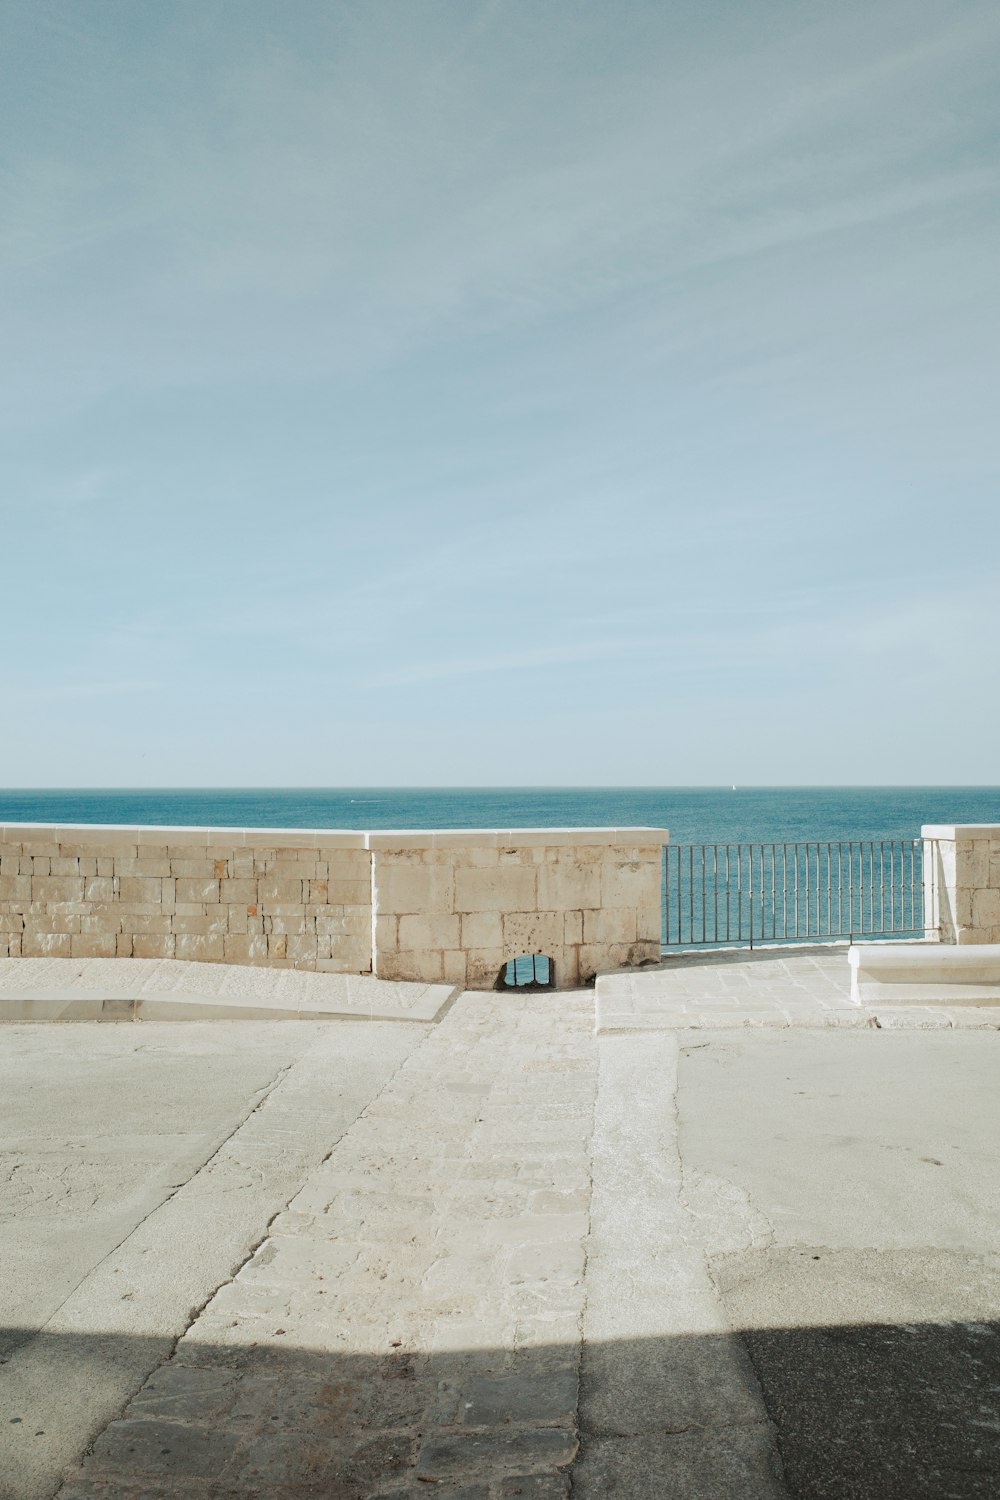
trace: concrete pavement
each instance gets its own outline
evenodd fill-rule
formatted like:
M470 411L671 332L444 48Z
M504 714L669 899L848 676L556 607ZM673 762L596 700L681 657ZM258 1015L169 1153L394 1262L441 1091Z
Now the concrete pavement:
M0 1371L5 1499L250 1500L436 1495L461 1500L680 1496L692 1500L995 1496L1000 1472L1000 1291L995 1220L1000 1184L1000 1032L894 1028L693 1026L594 1036L594 995L464 995L433 1025L174 1026L5 1028L0 1039L48 1038L53 1060L90 1038L124 1037L158 1049L165 1079L186 1072L177 1041L203 1032L235 1060L192 1064L191 1088L150 1090L145 1135L175 1132L161 1165L187 1161L193 1174L84 1277L63 1311L20 1306L21 1341ZM226 1200L196 1159L230 1126L237 1149ZM49 1066L35 1039L8 1073L37 1088ZM125 1302L102 1285L123 1253L138 1267ZM100 1107L88 1116L84 1086L80 1131L63 1148L104 1129ZM263 1061L261 1035L294 1050ZM171 1268L193 1291L169 1300ZM297 1077L286 1115L265 1122ZM258 1187L274 1153L281 1159L265 1193ZM32 1381L17 1374L29 1357L41 1361ZM222 1247L231 1213L244 1215ZM12 1214L2 1233L22 1233Z

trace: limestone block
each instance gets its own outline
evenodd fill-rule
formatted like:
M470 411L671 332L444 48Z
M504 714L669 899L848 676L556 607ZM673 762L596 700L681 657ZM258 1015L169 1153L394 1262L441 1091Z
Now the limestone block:
M595 908L601 906L601 866L595 863L586 864L562 860L557 863L546 863L538 870L538 906L544 910L557 910Z
M524 912L536 909L536 871L532 865L499 866L494 869L460 868L455 871L454 883L454 909L460 912Z
M133 877L157 877L170 876L172 872L170 861L165 858L151 858L148 851L143 850L140 858L116 858L115 863L115 873L120 876Z
M228 934L224 936L224 951L225 961L230 963L259 964L266 962L268 951L267 938L261 934L248 935Z
M172 859L165 861L167 868L163 873L171 877L189 880L201 881L215 879L215 866L213 861L203 859ZM119 866L116 862L116 873L124 873Z
M370 878L360 879L350 879L332 878L327 882L328 892L327 898L330 903L355 904L371 904L371 885Z
M960 886L985 887L989 884L990 845L988 840L960 841L956 846L956 874L955 883Z
M577 946L583 941L583 911L568 911L563 913L563 944Z
M176 941L173 935L131 934L132 956L139 958L173 958L175 954L175 945Z
M139 914L127 912L122 914L121 923L121 930L127 934L148 934L165 935L172 931L172 917L170 913L162 913L157 915Z
M62 852L58 842L38 840L27 840L20 843L21 854L33 858L43 858L48 859L59 858Z
M225 960L224 937L222 933L193 933L185 932L176 934L175 943L175 956L179 959L183 959L212 962L221 962Z
M564 927L563 913L557 912L529 912L505 913L502 918L503 950L506 957L510 959L522 954L541 953L551 955L554 949L561 947Z
M33 857L26 860L26 865L31 874L35 876L50 876L51 861L47 858Z
M380 852L375 854L375 872L374 879L378 911L399 913L446 913L455 911L455 873L451 867L422 866L418 861L410 862L402 855Z
M20 933L24 928L25 919L23 914L0 910L0 932L13 932Z
M503 944L502 921L499 913L493 912L465 913L461 918L461 947L465 949L478 948L499 950Z
M31 897L33 901L52 902L78 902L83 900L84 890L84 881L80 876L34 877L31 884Z
M199 936L222 935L227 931L228 925L227 908L215 907L200 915L187 915L181 916L175 913L171 917L171 930L177 935Z
M442 982L444 977L443 962L443 953L439 950L419 950L411 951L401 950L393 953L380 954L378 958L377 972L380 978L432 982Z
M607 909L584 912L584 944L632 943L636 940L636 914L633 908L624 909Z
M31 933L25 932L21 938L21 951L24 956L72 957L72 935L40 932Z
M80 933L82 920L80 915L66 911L64 907L48 906L43 911L24 917L24 931L63 933Z
M308 967L314 964L316 960L316 940L314 934L296 935L288 935L286 955L295 965L302 967Z
M465 987L467 982L466 978L467 964L466 955L464 951L448 950L443 953L443 978L445 982Z
M82 877L89 878L96 877L97 873L97 862L96 858L80 858L78 862L79 872Z
M101 876L85 879L83 897L86 902L112 902L115 897L115 883L113 877Z
M565 946L558 955L553 955L555 987L560 990L574 988L581 984L579 965L579 945Z
M160 878L140 877L120 877L119 882L119 899L124 904L161 904L163 883Z
M1000 925L1000 889L984 888L974 891L972 901L972 925L976 928L991 928L996 925Z
M601 865L602 888L600 905L613 908L637 907L645 905L654 905L659 908L661 892L661 865L658 857L650 860L630 860L615 858L605 860Z
M175 882L175 899L178 904L217 904L220 899L220 881L214 878L196 878L180 877Z
M307 894L307 900L310 905L325 905L329 903L329 878L318 878L309 880Z
M268 874L259 878L258 897L261 903L269 906L273 903L304 903L305 884L302 879L281 877Z
M402 950L441 949L457 949L461 946L460 933L460 919L458 915L436 913L428 915L401 915L399 922L398 946Z
M296 915L272 915L270 932L292 936L301 936L307 933L315 934L314 919L308 919L300 912Z
M279 960L284 960L286 957L287 943L288 939L285 935L274 935L272 934L268 936L268 954L270 959Z
M68 857L64 854L50 860L48 873L52 876L75 876L80 874L78 857Z
M118 933L116 936L116 957L133 957L133 938L131 934Z
M231 878L252 878L255 873L255 858L253 849L235 850L229 862L229 873Z
M256 902L258 897L257 881L251 878L228 878L220 881L219 886L219 898L221 903L245 906Z
M28 874L26 875L0 876L0 901L24 900L28 902L31 898L32 876Z
M490 949L470 949L466 954L466 984L468 988L483 989L490 989L494 987L506 962L507 957L502 948Z
M90 933L71 936L71 956L75 958L110 958L118 955L117 933Z
M96 873L98 877L108 877L114 875L115 861L113 857L99 855L96 862L97 866Z

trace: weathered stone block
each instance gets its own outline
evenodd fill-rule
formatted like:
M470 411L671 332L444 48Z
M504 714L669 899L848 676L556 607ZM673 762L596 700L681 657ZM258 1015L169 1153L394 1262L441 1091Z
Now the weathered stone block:
M119 877L119 900L125 904L160 904L162 896L162 879L153 877Z
M553 950L561 947L563 934L563 917L561 912L543 912L529 913L505 913L502 919L503 949L506 957L510 959L522 954L541 953L550 955Z
M536 906L536 872L534 866L513 865L494 869L461 869L455 870L454 909L460 912L521 912L533 910Z
M495 912L478 912L461 915L461 946L465 949L478 948L499 950L503 944L502 924L500 914Z
M259 964L266 962L268 954L268 945L267 938L261 934L248 935L228 934L224 936L224 951L225 961L232 963Z
M219 882L219 899L222 904L245 905L257 902L258 896L257 881L251 878L227 878Z
M304 904L305 882L301 879L285 878L268 874L260 878L258 886L258 897L261 903L270 906L275 903Z
M380 850L375 857L375 884L377 905L380 911L399 913L447 913L455 910L455 876L451 867L422 866L419 862L407 862L404 856L384 854Z
M41 877L33 876L31 886L31 900L45 902L78 902L84 899L84 880L78 876Z
M608 859L601 866L602 884L600 905L607 908L637 907L646 904L659 905L661 888L661 867L658 854L656 859L646 860Z
M75 958L110 958L118 955L117 932L103 934L93 933L74 935L71 939L71 956Z
M26 932L21 937L21 951L24 956L72 957L72 935L47 932Z
M399 922L398 947L403 950L459 948L461 944L460 933L460 918L454 914L435 913L428 915L401 915Z
M131 935L132 955L137 958L174 958L176 951L176 941L173 935L165 934L160 935L136 933Z
M205 933L201 934L185 932L175 934L175 956L179 959L184 959L214 962L225 961L224 937L222 933Z
M991 928L995 925L1000 925L1000 889L985 888L974 891L972 899L972 923L975 928Z
M597 911L585 911L583 915L584 923L584 941L585 945L621 943L630 943L636 941L636 914L634 909L605 909Z
M538 871L538 906L544 910L557 910L595 908L601 905L601 866L597 864L581 864L560 862L552 864L545 863Z
M220 899L220 881L214 878L194 878L182 877L176 879L175 898L178 905L191 903L216 904Z

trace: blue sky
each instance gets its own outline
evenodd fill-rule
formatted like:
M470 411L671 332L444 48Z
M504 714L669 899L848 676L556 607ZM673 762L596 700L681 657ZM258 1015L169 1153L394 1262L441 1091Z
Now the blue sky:
M0 0L0 474L6 622L0 785L994 783L998 778L998 479L1000 11L994 3L573 0L170 1Z

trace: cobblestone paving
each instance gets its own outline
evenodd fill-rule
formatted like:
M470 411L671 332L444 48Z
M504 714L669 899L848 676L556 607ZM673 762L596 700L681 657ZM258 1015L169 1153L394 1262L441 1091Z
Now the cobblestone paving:
M450 1500L551 1500L569 1494L566 1468L575 1457L585 1246L589 1220L589 1147L597 1085L592 996L562 994L556 997L465 995L431 1031L277 1219L252 1259L214 1297L183 1338L59 1492L62 1500L264 1500L355 1500L432 1494Z

